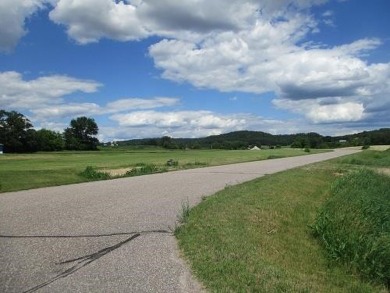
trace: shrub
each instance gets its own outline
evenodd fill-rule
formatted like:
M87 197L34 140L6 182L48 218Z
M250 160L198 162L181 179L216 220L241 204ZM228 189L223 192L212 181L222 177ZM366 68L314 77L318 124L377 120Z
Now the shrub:
M79 175L88 179L93 180L103 180L110 179L110 175L108 173L96 171L92 166L87 166L84 171L82 171Z
M166 162L166 166L173 167L177 167L179 165L178 161L172 160L174 159L170 159Z
M164 168L160 168L155 165L151 164L148 165L144 164L131 170L127 172L126 171L126 176L137 176L156 173L162 172L164 172L167 170Z
M379 281L390 287L390 178L367 169L362 169L356 172L351 173L336 181L331 190L332 196L324 205L313 227L314 235L318 237L331 257L332 258L345 263L354 271L358 272L363 276L372 280Z

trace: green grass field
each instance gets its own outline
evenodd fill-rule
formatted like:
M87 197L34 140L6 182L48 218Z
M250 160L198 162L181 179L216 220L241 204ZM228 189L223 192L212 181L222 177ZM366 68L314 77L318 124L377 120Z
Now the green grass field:
M240 185L229 187L213 196L207 198L199 205L190 210L186 223L175 230L181 250L189 262L195 274L210 292L388 292L386 285L362 278L356 271L350 270L350 266L335 260L328 255L318 239L314 237L313 226L322 208L331 196L331 188L335 181L360 168L363 161L371 167L390 167L384 163L390 156L389 152L380 153L371 151L366 151L353 156L320 163L263 177Z
M6 154L0 155L0 192L14 191L34 188L83 182L89 180L79 174L89 166L99 170L109 169L130 168L140 165L148 165L165 166L166 162L171 159L178 162L178 165L173 168L177 169L219 165L283 157L303 155L308 154L301 150L288 148L253 151L203 150L173 150L173 151L155 148L132 150L124 148L120 149L108 149L94 152L68 152L46 153L24 154Z

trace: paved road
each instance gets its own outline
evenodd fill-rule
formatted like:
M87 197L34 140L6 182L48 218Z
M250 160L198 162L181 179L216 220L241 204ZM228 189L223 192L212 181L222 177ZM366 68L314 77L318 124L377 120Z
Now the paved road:
M344 149L329 153L290 158L212 167L137 177L0 194L0 292L200 292L202 287L192 278L186 264L180 257L172 231L183 202L187 201L192 205L197 204L203 196L210 195L226 186L244 182L268 174L352 153L358 151Z

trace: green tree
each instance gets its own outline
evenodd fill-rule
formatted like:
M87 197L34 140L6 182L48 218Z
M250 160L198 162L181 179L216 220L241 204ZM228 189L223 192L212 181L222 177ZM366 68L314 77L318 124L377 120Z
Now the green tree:
M293 148L306 148L310 146L310 143L308 139L307 135L303 134L298 134L291 146Z
M168 149L177 149L178 147L178 146L174 139L168 136L163 136L160 140L159 144L160 144L161 147Z
M38 150L43 151L59 151L64 149L64 140L62 134L51 130L43 129L39 129L41 130L36 131L36 136L37 146Z
M79 117L75 119L72 119L70 123L70 127L66 128L64 132L65 145L66 149L71 150L97 150L97 146L99 142L97 138L95 137L98 133L98 127L94 119L83 116L84 117Z
M32 129L33 126L29 120L22 114L15 111L10 111L0 110L0 141L4 146L5 152L27 152L36 151L35 130Z

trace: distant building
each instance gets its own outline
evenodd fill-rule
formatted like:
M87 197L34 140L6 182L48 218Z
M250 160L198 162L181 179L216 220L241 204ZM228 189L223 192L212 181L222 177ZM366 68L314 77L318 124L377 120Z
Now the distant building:
M0 144L0 154L3 154L3 148L4 148L3 144Z
M347 140L339 140L339 143L343 143L341 144L346 143L347 143Z
M261 150L259 147L255 146L249 149L250 150Z

